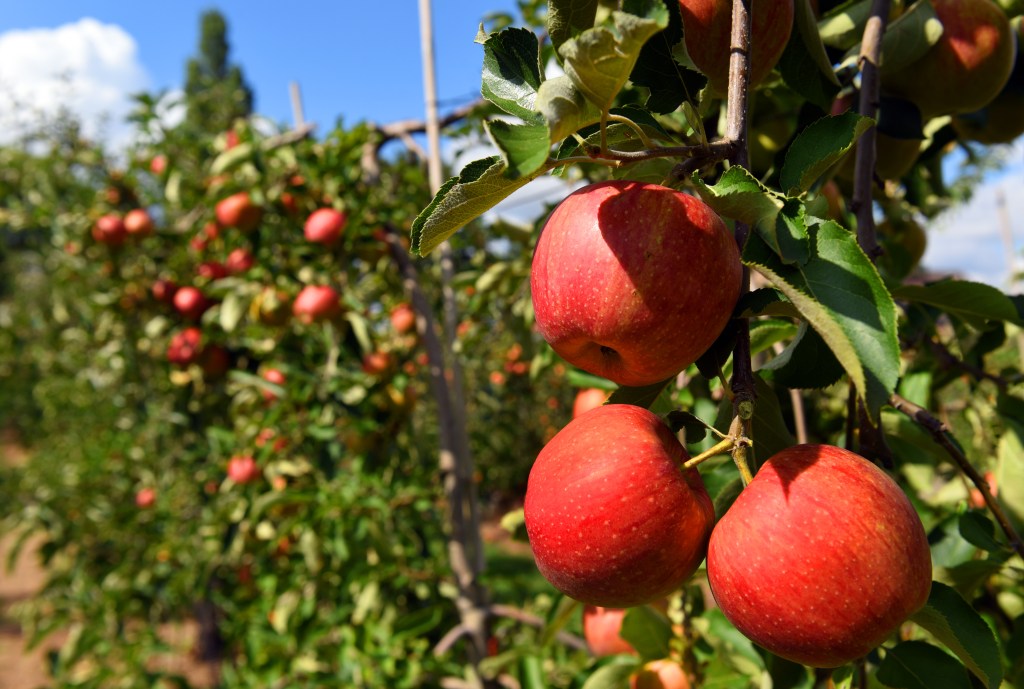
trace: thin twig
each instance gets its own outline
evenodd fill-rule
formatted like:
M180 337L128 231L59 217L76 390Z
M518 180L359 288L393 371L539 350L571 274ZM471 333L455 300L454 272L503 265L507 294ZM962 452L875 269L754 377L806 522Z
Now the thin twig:
M890 405L913 420L928 432L936 442L940 445L975 486L983 497L986 505L996 519L1013 549L1019 556L1024 557L1024 543L1013 527L1004 511L992 494L986 480L974 467L952 439L947 427L926 409L897 394L893 394L890 399Z
M487 611L490 616L511 619L529 626L542 629L546 626L547 622L541 617L511 606L499 604L495 604L488 607ZM457 640L467 633L464 624L459 624L449 630L435 646L433 652L435 656L441 656L448 652ZM564 645L579 650L588 650L588 645L584 639L565 631L559 631L554 637Z

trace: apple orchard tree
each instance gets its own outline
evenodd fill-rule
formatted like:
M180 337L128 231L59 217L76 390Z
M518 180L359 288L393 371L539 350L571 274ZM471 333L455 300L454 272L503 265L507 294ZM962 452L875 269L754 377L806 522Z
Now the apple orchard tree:
M928 236L922 225L951 202L942 161L952 148L1012 142L1024 129L1024 77L1018 52L1021 3L974 0L812 2L808 0L551 0L519 3L533 29L510 26L477 37L484 51L482 93L496 114L484 123L498 154L469 164L443 186L412 226L412 249L425 256L512 193L548 173L583 184L550 212L537 234L529 278L536 329L582 386L612 391L604 405L578 414L540 452L529 475L523 518L539 571L566 598L549 625L555 631L584 603L584 631L599 662L581 686L1006 687L1022 681L1024 638L1020 528L1024 521L1024 399L1020 373L1022 301L987 285L929 275L918 265ZM540 379L554 359L550 356L532 371ZM523 686L544 686L524 670Z

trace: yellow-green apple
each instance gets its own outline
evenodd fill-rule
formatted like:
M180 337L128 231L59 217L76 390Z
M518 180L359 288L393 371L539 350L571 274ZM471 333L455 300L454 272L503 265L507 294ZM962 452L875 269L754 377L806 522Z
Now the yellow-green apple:
M263 212L262 208L254 203L247 192L238 192L218 202L215 208L215 215L218 223L224 227L234 227L244 232L249 232L257 228L262 218Z
M732 18L732 0L680 0L686 50L694 65L708 77L711 88L719 94L726 94L728 83ZM756 87L776 65L786 46L794 23L794 0L759 0L751 3L750 87Z
M259 479L262 473L254 458L249 455L239 455L231 458L228 463L227 472L228 476L234 483L242 485L250 483Z
M137 208L129 211L124 218L124 226L126 231L129 235L140 236L146 236L151 234L154 230L154 223L150 215L146 210Z
M932 577L929 546L924 528L912 504L892 478L867 460L847 450L827 445L800 445L783 450L767 460L713 530L708 551L707 571L711 589L723 613L744 635L776 655L813 667L836 667L862 656L886 639L928 600Z
M969 112L981 109L998 95L1010 77L1016 52L1014 36L1007 16L998 5L990 0L932 0L931 4L943 27L942 36L921 57L910 64L894 70L886 70L883 63L881 79L883 93L914 102L926 119L941 115Z
M539 238L532 262L531 285L537 330L559 355L574 365L625 386L642 386L666 379L695 361L714 341L728 321L740 293L741 265L734 239L719 216L699 199L663 186L630 181L611 181L589 185L568 196L551 214Z
M598 388L588 388L579 391L574 400L572 418L576 418L587 412L604 404L610 394L606 391Z
M331 244L339 239L345 227L347 219L345 214L332 208L320 208L313 212L307 219L304 226L304 235L307 240L314 243Z
M682 666L675 660L666 658L648 662L636 673L630 677L630 689L690 689L691 685L688 677Z
M292 309L294 315L301 323L308 324L330 318L340 312L339 294L329 286L308 285L302 289L293 304Z
M395 306L391 311L389 315L390 322L393 329L397 334L403 334L409 331L415 326L416 318L415 312L411 305L403 302Z
M524 504L525 524L538 568L556 590L589 605L624 608L650 603L679 588L701 564L714 520L714 507L696 470L684 470L681 465L689 456L668 427L653 412L632 405L605 405L571 421L544 446L530 471Z
M173 299L173 304L176 310L185 318L191 320L199 320L204 312L212 305L200 290L194 287L188 286L184 286L179 288L175 293Z
M97 219L93 226L91 234L95 241L112 246L118 246L124 243L127 233L124 223L119 216L112 214L106 214Z

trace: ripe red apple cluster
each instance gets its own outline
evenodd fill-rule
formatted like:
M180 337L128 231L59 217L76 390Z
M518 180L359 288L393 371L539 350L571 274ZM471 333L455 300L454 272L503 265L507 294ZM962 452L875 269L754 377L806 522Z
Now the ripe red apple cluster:
M926 602L931 582L930 554L923 526L906 496L889 476L862 457L837 447L807 444L787 449L768 460L717 525L713 505L697 469L682 469L688 452L658 416L638 406L604 403L604 393L591 391L576 402L581 411L543 447L530 472L524 506L526 526L538 568L558 590L593 607L622 608L651 603L682 587L707 557L708 579L720 608L742 633L775 654L809 665L831 668L861 656L889 637L902 622ZM738 298L741 267L736 244L719 217L697 198L657 185L618 181L590 185L569 196L553 211L538 240L530 279L538 329L559 355L579 367L623 385L643 385L665 380L692 363L714 341L727 322ZM634 677L634 684L655 680L661 669L649 668ZM629 650L607 637L597 642L602 648Z

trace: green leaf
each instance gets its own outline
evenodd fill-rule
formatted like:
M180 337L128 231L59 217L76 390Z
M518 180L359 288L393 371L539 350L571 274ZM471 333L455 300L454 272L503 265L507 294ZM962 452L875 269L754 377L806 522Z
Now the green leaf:
M894 689L970 689L970 683L966 670L956 659L936 647L921 641L908 641L899 644L887 653L877 672L877 678L883 684Z
M252 157L254 152L253 144L246 142L237 145L232 148L225 151L217 156L211 165L210 170L210 175L221 175L237 167Z
M488 133L502 153L502 158L507 167L505 174L510 179L516 179L530 174L540 169L548 159L550 151L549 131L546 124L513 124L500 120L493 120L485 124Z
M1000 438L997 447L997 460L995 476L999 492L998 499L1017 529L1024 527L1024 427L1005 418L1007 429Z
M581 689L628 689L630 676L640 667L636 659L623 656L599 668L587 678Z
M413 222L411 234L412 251L424 256L441 244L459 229L478 217L515 191L539 176L546 170L542 169L515 179L509 179L505 174L505 163L497 156L473 162L466 166L459 176L449 179L441 188L430 203Z
M796 200L791 199L786 201L782 210L777 216L773 227L764 226L758 230L762 236L776 252L785 263L805 263L809 257L809 244L804 205Z
M784 82L800 95L827 111L840 87L839 82L833 70L832 64L826 53L809 0L796 0L795 5L794 29L777 66Z
M645 43L629 79L636 85L648 88L650 93L645 106L652 111L661 114L673 112L685 101L696 103L700 90L707 84L707 79L698 72L685 67L674 57L674 49L683 43L683 25L677 0L664 0L669 16L668 26Z
M804 266L784 265L758 234L751 235L743 254L744 263L767 277L796 307L805 319L821 336L843 366L874 418L895 388L900 373L900 354L896 325L896 307L874 266L858 245L855 237L836 223L829 221L810 228L811 257Z
M484 55L481 91L483 97L507 113L531 122L539 121L540 117L536 110L535 103L542 80L541 76L539 43L535 34L526 28L508 28L489 36L483 43Z
M225 332L230 333L234 331L241 320L245 313L247 304L243 302L241 297L237 292L232 292L226 295L219 308L219 323L221 327Z
M686 443L691 444L701 442L707 435L709 427L704 421L694 414L680 410L672 410L665 418L666 423L675 434L685 430Z
M927 630L959 657L966 667L990 689L997 689L1002 681L1002 668L999 645L991 629L982 618L960 594L950 587L934 581L926 606L912 616L913 621Z
M930 2L916 2L903 14L887 26L882 42L881 69L883 73L897 70L910 65L924 55L942 37L943 27ZM850 53L859 52L859 44L852 48Z
M713 186L706 185L695 173L692 178L703 201L719 214L753 226L768 226L774 228L776 217L784 205L784 197L770 190L762 184L747 170L738 166L733 166L723 174Z
M844 372L842 366L819 334L805 323L801 323L796 336L783 352L766 363L761 370L771 372L768 377L774 382L787 388L802 389L818 389L830 386L838 381Z
M634 647L644 660L660 659L668 656L670 652L670 641L673 635L671 624L667 618L649 606L638 606L628 610L623 619L620 636Z
M1003 547L996 537L994 523L980 512L976 511L968 511L959 516L959 531L961 536L970 543L986 551L1000 551Z
M787 153L780 177L781 186L789 195L794 196L805 192L833 165L846 155L853 147L858 138L873 124L873 120L861 116L851 112L836 116L827 116L815 122L802 131L793 142Z
M600 0L548 0L547 30L553 45L557 49L567 40L587 29L593 27Z
M819 34L824 44L839 49L846 50L859 43L862 37L865 26L871 12L872 0L858 0L853 2L845 2L828 12L818 23Z
M675 378L673 377L660 382L645 386L639 387L620 387L613 392L606 404L628 404L645 408L649 408L653 405L667 385Z
M629 77L638 58L641 48L649 38L668 25L668 13L661 0L636 0L633 4L646 5L644 17L621 11L612 11L610 23L586 30L576 38L565 41L558 50L564 61L563 66L567 75L588 100L602 111L608 111L617 95Z
M536 101L537 110L543 115L548 125L550 141L555 142L564 139L585 126L600 122L602 113L591 103L585 97L568 76L562 76L545 80L539 89Z
M902 285L893 290L893 296L899 300L927 304L959 318L978 329L984 329L986 320L1004 321L1020 325L1024 325L1012 300L996 288L986 284L959 280L943 280L925 285Z

